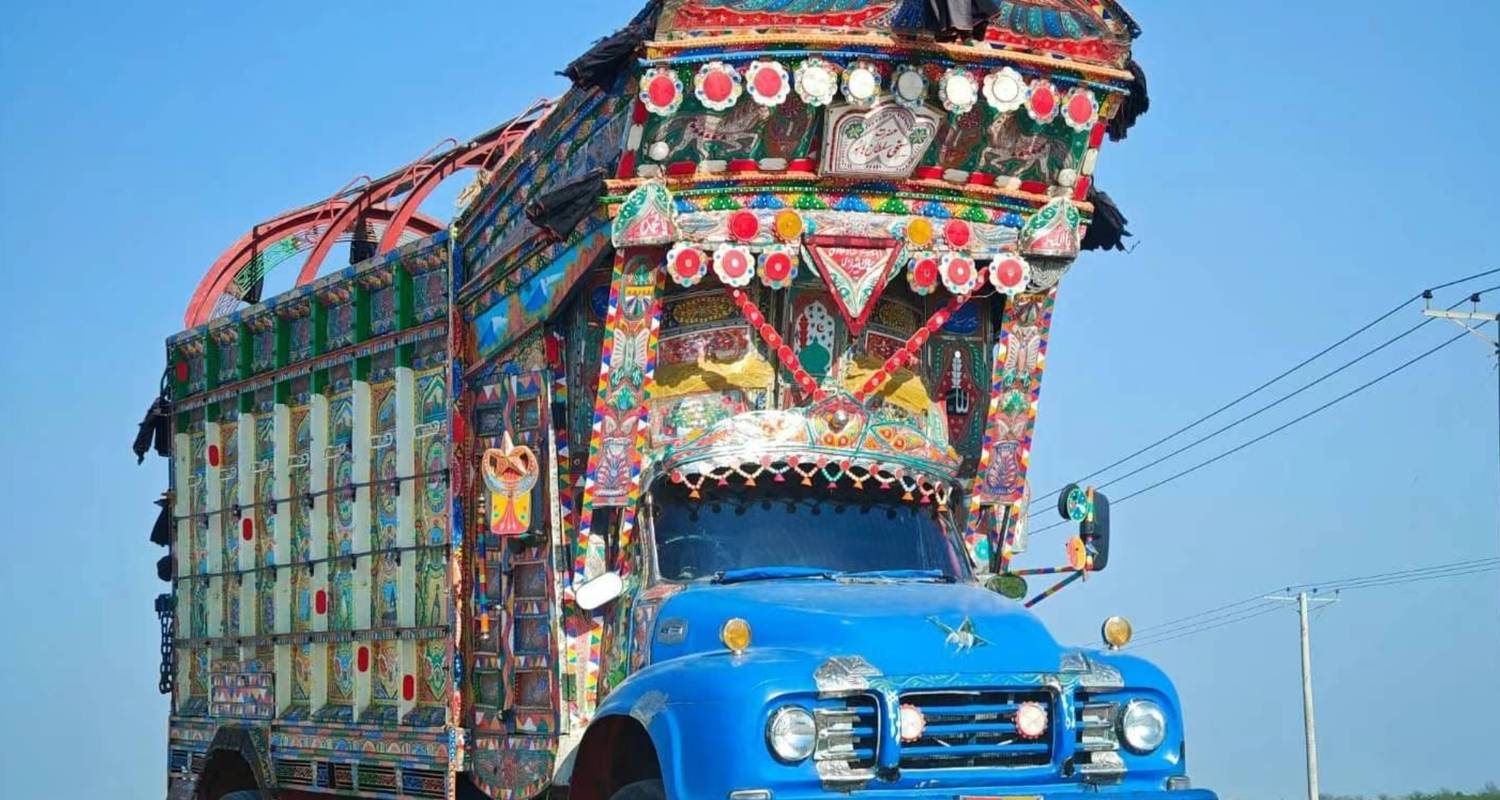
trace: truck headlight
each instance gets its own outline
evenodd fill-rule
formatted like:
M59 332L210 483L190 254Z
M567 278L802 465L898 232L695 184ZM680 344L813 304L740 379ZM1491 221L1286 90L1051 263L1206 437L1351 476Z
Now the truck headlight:
M816 742L816 726L812 713L806 709L799 706L786 706L777 710L771 717L766 733L768 745L775 756L784 762L791 763L801 762L813 754Z
M1157 749L1163 742L1166 736L1166 715L1158 704L1149 700L1138 699L1128 702L1120 718L1120 731L1123 741L1130 750L1139 754L1147 754Z

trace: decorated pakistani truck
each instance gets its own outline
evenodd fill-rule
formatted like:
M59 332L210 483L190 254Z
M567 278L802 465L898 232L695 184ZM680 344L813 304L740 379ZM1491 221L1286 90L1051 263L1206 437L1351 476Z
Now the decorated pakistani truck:
M685 798L1213 798L1188 782L1180 699L1158 668L1124 652L1129 623L1112 618L1101 650L1061 646L1028 608L1108 564L1108 499L1084 486L1033 499L1026 483L1054 305L1079 250L1119 248L1124 218L1092 184L1099 150L1146 109L1145 78L1129 55L1138 26L1113 0L902 1L898 0L663 0L568 66L571 90L474 139L435 150L395 172L256 225L211 266L166 350L166 374L137 446L169 456L170 482L154 539L164 545L160 689L172 697L165 744L170 797ZM419 209L437 183L460 172L478 173L451 225ZM1028 520L1060 512L1072 527L1024 569ZM262 298L271 270L301 263L292 290ZM349 242L349 266L324 267L337 243Z

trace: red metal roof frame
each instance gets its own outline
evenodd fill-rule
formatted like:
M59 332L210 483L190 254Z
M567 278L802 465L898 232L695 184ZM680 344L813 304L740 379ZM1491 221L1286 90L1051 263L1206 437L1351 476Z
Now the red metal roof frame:
M347 234L361 217L384 231L376 252L386 253L397 245L403 232L410 231L426 237L446 228L443 222L418 212L421 205L438 185L458 171L475 168L489 173L508 156L531 129L543 120L552 107L550 100L538 100L518 116L464 144L448 138L417 159L390 174L374 180L362 175L329 198L282 214L254 226L215 260L197 286L183 319L189 329L210 321L219 298L230 288L236 277L265 246L294 234L321 230L299 273L296 286L306 285L315 279L323 261L339 238ZM385 203L404 194L400 203L394 210Z

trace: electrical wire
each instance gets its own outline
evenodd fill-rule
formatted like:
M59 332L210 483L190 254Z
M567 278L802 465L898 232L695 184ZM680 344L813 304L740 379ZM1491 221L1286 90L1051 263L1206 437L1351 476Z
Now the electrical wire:
M1262 596L1249 598L1180 619L1195 621L1185 624L1164 624L1141 629L1149 633L1139 636L1127 646L1135 648L1172 641L1252 619L1286 607L1281 603ZM1283 591L1312 589L1313 593L1334 594L1360 589L1387 586L1398 586L1500 571L1500 558L1485 558L1390 573L1366 576L1319 584L1310 584L1294 587L1285 587ZM1215 611L1236 607L1234 611L1224 614Z
M1416 293L1333 343L1245 393L1149 444L1123 457L1080 478L1077 482L1081 484L1116 467L1120 466L1193 429L1286 378L1343 345L1404 309L1418 300L1429 296L1433 292L1448 288L1500 272L1500 267L1445 282ZM1287 399L1361 360L1366 356L1357 359L1282 399ZM1408 332L1369 352L1366 357L1412 332ZM1041 497L1053 495L1063 487L1035 495ZM1419 328L1432 320L1428 319L1415 327ZM1213 435L1194 443L1200 443ZM1222 433L1226 428L1212 434ZM1481 290L1478 294L1492 290Z
M1472 570L1483 573L1485 569L1500 569L1500 558L1471 558L1465 561L1452 561L1448 563L1359 576L1311 584L1296 584L1277 588L1284 593L1308 590L1329 590L1340 591L1346 588L1367 588L1367 584L1403 582L1415 578L1444 578L1449 575L1466 575ZM1268 593L1260 593L1188 615L1137 629L1135 634L1141 638L1152 638L1186 627L1192 627L1245 611L1246 605L1259 605Z
M1299 584L1280 587L1276 590L1285 593L1307 590L1329 590L1338 591L1348 587L1365 588L1363 584L1379 581L1403 581L1408 578L1430 576L1442 577L1441 573L1472 569L1476 567L1500 567L1500 557L1487 557L1354 577L1316 583ZM1137 636L1148 635L1153 636L1168 632L1172 629L1195 625L1223 612L1263 601L1265 592L1234 602L1158 624L1141 628L1136 631Z
M1468 335L1466 330L1370 380L1313 409L1236 446L1167 477L1115 500L1111 500L1111 505L1118 505L1193 473L1269 438L1345 400L1370 388L1446 348ZM1063 519L1031 533L1035 535L1069 523Z

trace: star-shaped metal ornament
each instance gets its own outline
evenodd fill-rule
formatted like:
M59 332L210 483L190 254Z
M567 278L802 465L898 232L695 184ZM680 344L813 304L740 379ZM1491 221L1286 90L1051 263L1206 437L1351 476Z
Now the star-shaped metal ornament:
M965 617L961 623L956 627L949 626L935 617L929 617L929 621L947 633L944 643L953 647L956 653L961 654L971 651L973 648L990 644L987 640L976 633L971 618Z

